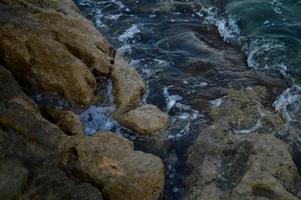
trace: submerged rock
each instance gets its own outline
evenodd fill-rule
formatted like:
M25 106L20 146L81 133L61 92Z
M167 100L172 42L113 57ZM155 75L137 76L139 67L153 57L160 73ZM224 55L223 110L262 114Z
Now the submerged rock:
M278 131L285 126L284 122L279 115L272 113L261 105L260 99L265 97L266 93L264 88L259 87L242 91L237 91L231 90L226 97L222 98L219 104L211 107L210 114L213 119L212 123L209 127L202 131L195 143L190 149L188 155L188 162L193 168L192 172L186 179L189 189L185 198L190 199L255 199L259 198L272 199L298 199L293 194L294 182L299 176L297 169L289 151L289 145L277 138Z
M163 112L156 107L152 105L145 105L140 107L139 107L128 112L124 114L119 117L119 121L123 126L128 128L140 134L145 135L149 135L157 132L167 127L169 122L169 118L167 114Z
M133 150L133 144L128 140L115 134L109 133L97 133L95 136L82 138L76 138L67 149L63 161L62 161L67 170L80 177L84 177L88 180L92 180L92 182L100 188L106 199L123 200L135 200L137 199L152 200L158 199L163 188L164 180L164 169L162 161L159 158L152 155Z

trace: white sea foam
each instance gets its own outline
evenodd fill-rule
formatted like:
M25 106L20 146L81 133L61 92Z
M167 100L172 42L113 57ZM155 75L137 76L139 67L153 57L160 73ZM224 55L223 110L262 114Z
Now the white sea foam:
M256 131L262 127L261 120L260 118L259 120L257 120L256 124L252 127L248 129L236 130L232 130L235 132L233 133L240 134L248 134L252 133Z
M166 110L169 112L174 106L175 108L176 103L181 100L182 100L182 97L178 95L171 95L168 90L168 87L165 87L163 91L163 94L165 98L166 106Z
M296 120L295 118L295 114L301 111L301 86L297 85L295 85L283 92L274 103L273 105L276 111L281 112L284 116L285 118L288 122Z
M124 44L126 45L123 45L117 49L117 50L119 54L124 55L126 53L131 53L132 51L132 45L128 44Z
M235 40L238 40L240 36L240 31L239 27L237 23L237 18L234 16L223 17L219 16L219 12L218 9L211 7L207 8L204 8L200 11L196 13L199 17L204 17L204 23L209 25L213 25L217 27L218 30L220 35L224 40L226 42L231 42Z
M114 15L108 15L106 18L110 20L115 20L116 21L117 20L122 16L124 15L122 14L118 14Z
M286 59L285 54L286 56L286 49L285 44L284 44L279 41L268 39L254 39L248 44L243 47L244 51L248 54L247 62L249 67L256 69L268 69L277 70L284 75L286 75L287 71ZM275 56L275 55L279 55L280 56Z
M141 31L138 26L139 25L135 24L133 25L117 38L119 39L117 40L122 41L126 41L132 38L134 38L134 37L136 34L141 32Z
M83 122L85 134L88 135L92 135L96 133L94 132L101 131L111 131L118 128L118 123L113 119L108 116L108 114L114 111L114 107L113 106L107 107L102 107L92 106L80 115L81 121Z
M223 98L224 97L220 98L210 101L209 102L214 108L218 108L222 103L223 102Z

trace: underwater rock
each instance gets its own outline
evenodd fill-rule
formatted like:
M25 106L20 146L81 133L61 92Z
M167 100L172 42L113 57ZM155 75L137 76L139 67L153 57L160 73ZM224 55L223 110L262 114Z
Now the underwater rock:
M271 112L260 104L260 99L265 97L267 93L264 87L258 87L256 88L249 88L244 91L238 91L230 90L227 96L223 97L220 101L219 105L212 105L210 115L213 119L212 124L203 130L193 146L189 148L188 158L188 162L193 168L192 173L185 179L189 189L185 198L190 200L195 199L243 199L265 198L270 199L297 199L292 193L295 179L299 177L297 168L289 152L290 146L283 141L277 138L278 131L285 127L285 122L280 116Z

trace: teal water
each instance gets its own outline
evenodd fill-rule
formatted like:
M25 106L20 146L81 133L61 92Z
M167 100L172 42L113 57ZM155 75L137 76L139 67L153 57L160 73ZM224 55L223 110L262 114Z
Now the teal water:
M215 15L216 18L223 17L227 19L227 25L232 32L237 33L231 40L240 44L248 57L248 66L258 69L264 69L277 70L284 74L287 74L299 82L301 75L301 0L227 0L220 3L222 1L205 1L204 3L210 11L208 15Z

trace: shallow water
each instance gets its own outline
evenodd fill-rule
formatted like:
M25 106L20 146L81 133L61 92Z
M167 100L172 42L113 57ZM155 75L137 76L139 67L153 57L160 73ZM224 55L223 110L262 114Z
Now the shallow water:
M230 88L238 89L260 85L266 86L270 94L266 102L270 107L279 95L280 100L274 105L282 112L281 107L290 107L280 95L291 85L290 81L284 80L281 74L296 74L294 82L298 80L300 57L296 56L300 54L300 31L298 23L291 22L296 25L293 46L283 40L279 40L278 33L274 35L269 32L269 23L273 23L274 15L266 15L271 19L264 19L263 26L267 28L254 28L260 19L256 19L257 14L251 10L246 16L242 8L248 9L253 1L225 1L221 4L214 1L193 0L189 1L157 0L144 1L128 0L75 0L83 14L93 21L96 26L110 42L141 74L148 86L148 90L144 97L144 102L156 105L171 116L171 126L166 132L167 154L161 155L165 163L167 173L164 199L181 200L186 191L183 178L189 169L185 164L185 152L204 127L211 123L206 113L210 106L218 106L226 94L226 90ZM88 135L94 134L96 130L108 130L125 134L135 142L137 149L143 149L143 139L119 126L115 121L110 118L109 113L114 109L113 100L90 108L81 115ZM300 104L299 90L293 94L299 98L292 103ZM296 12L300 3L291 1ZM255 8L268 1L257 1ZM289 109L290 115L297 110L299 106L295 106L295 110ZM284 54L280 45L284 45L286 49ZM277 69L263 72L259 69ZM287 16L287 20L294 18ZM107 96L111 96L110 89ZM279 5L275 3L268 6Z

